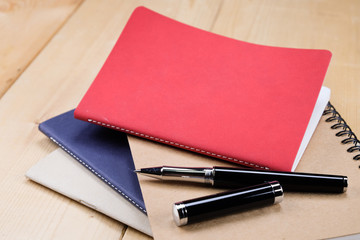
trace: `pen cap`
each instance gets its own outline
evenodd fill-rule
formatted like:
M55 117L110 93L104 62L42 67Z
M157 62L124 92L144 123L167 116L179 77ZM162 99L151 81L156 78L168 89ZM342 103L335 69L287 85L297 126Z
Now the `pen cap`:
M175 203L173 206L173 217L176 225L180 226L221 215L232 213L238 211L250 209L278 203L282 201L283 197L283 190L278 181L275 181L265 183L229 191L188 200Z

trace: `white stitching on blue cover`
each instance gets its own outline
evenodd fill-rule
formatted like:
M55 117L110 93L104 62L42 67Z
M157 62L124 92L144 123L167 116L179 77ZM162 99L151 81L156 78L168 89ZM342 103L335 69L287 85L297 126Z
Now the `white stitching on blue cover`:
M57 141L52 137L50 137L50 139L68 153L79 162L85 166L96 175L100 178L117 191L124 197L130 201L133 204L144 212L146 213L146 210L140 206L134 201L120 190L117 188L110 182L98 173L88 165L79 158L74 154Z
M146 138L160 142L162 142L166 143L170 145L174 145L182 148L189 149L196 152L200 152L207 155L212 156L216 156L216 157L225 159L247 165L253 167L255 167L270 170L268 169L270 168L261 166L241 160L236 159L213 153L199 149L180 144L175 142L169 141L143 134L130 130L101 122L92 119L88 119L88 122L90 122L103 126L116 129L117 130L128 133Z

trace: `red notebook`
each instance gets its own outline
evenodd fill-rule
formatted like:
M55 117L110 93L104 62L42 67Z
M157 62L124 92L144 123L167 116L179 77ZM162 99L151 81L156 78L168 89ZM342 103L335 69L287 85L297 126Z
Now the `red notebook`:
M295 49L257 45L221 36L180 23L143 7L139 7L133 13L103 67L76 109L75 114L76 118L173 146L248 166L290 171L319 94L332 54L326 50Z

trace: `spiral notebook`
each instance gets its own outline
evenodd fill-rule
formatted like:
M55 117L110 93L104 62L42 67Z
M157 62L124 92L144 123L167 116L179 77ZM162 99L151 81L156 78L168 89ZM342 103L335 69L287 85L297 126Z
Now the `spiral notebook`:
M331 52L324 50L298 49L264 46L228 38L198 29L173 20L143 7L139 7L133 13L108 58L94 81L76 109L75 117L82 120L176 147L247 166L278 170L295 170L300 147L323 82L331 56ZM285 138L287 147L282 147Z
M329 104L322 117L296 170L296 171L345 175L349 177L349 184L346 194L285 193L283 201L279 204L268 207L238 213L178 228L172 220L172 203L218 192L223 190L203 187L198 185L152 180L147 177L139 176L139 180L144 198L154 238L159 240L164 239L190 239L322 239L360 233L360 174L359 169L360 151L360 142L350 128L331 104ZM129 142L131 147L136 168L165 165L207 167L216 165L225 166L231 166L230 163L203 156L142 139L129 136ZM284 150L287 146L288 136L281 144Z

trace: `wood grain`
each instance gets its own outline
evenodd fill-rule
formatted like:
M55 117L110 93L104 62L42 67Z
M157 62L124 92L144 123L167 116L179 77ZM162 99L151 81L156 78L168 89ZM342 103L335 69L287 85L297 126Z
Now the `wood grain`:
M31 62L50 40L52 37L73 13L82 2L82 0L73 0L51 1L42 0L40 1L24 1L2 0L0 2L0 54L1 58L0 65L0 98L16 80Z
M199 28L241 40L268 45L305 48L324 48L333 51L333 58L324 84L331 88L333 103L358 135L360 134L360 89L359 85L360 65L360 2L355 0L340 1L280 0L275 2L270 0L208 1L195 0L183 1L155 0L151 1L112 0L106 1L86 0L80 5L81 1L0 1L0 96L5 93L0 102L0 177L0 239L149 239L148 237L109 218L30 181L24 178L25 172L40 159L57 147L38 131L38 123L75 107L84 94L104 62L134 8L143 5L170 17Z

